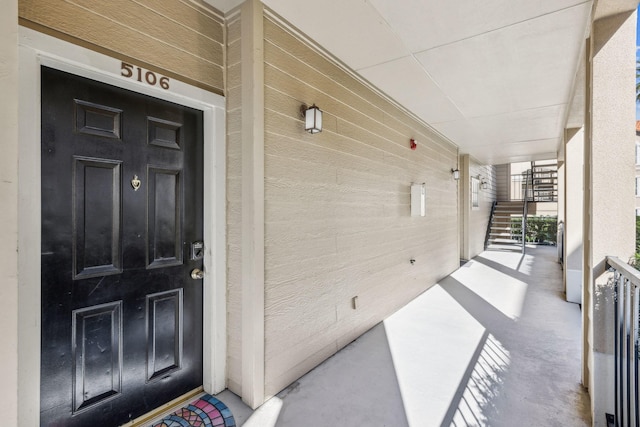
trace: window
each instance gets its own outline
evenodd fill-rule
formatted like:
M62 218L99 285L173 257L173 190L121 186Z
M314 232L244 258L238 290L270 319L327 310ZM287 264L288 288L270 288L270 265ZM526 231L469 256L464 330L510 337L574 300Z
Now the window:
M636 158L636 162L635 160L636 165L640 165L640 143L638 142L636 142L636 148L635 152Z
M472 176L471 181L471 205L472 209L479 209L479 179Z
M636 176L635 183L635 195L638 197L640 197L640 176Z

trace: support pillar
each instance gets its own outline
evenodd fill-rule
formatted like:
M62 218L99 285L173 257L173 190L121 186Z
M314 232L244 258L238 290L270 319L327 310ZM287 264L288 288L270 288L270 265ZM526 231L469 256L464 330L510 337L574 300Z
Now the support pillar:
M458 187L459 189L459 200L460 212L459 216L460 220L460 228L461 232L460 237L460 258L466 260L471 259L470 238L470 228L471 204L470 196L471 192L470 183L470 156L467 154L459 156L459 168L460 174Z
M241 6L241 40L242 128L242 274L242 399L246 404L255 409L264 402L265 367L264 268L264 49L263 6L259 0L248 0Z
M2 5L3 12L0 17L0 91L3 101L0 107L0 139L2 143L2 156L0 156L0 199L3 205L0 211L0 264L0 300L3 304L3 308L0 312L0 321L3 344L0 349L0 376L3 380L3 392L0 401L0 411L3 415L3 424L17 426L19 405L18 400L18 287L18 167L18 89L19 85L18 70L18 0L7 0Z
M595 20L587 46L587 104L585 150L584 251L584 310L587 329L585 344L587 361L585 376L590 391L593 426L606 426L605 413L614 413L613 294L609 274L605 270L606 256L617 256L626 261L633 254L635 245L634 190L635 57L636 23L635 4L633 10Z
M573 128L565 130L565 160L563 169L564 173L565 196L564 211L565 224L564 233L564 254L563 258L565 291L567 301L575 303L582 304L582 292L583 284L582 280L583 258L583 177L584 151L584 128Z

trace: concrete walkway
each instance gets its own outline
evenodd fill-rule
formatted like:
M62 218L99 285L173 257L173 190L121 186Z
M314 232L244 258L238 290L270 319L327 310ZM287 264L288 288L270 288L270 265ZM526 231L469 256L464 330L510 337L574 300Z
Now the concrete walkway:
M239 425L267 427L372 426L402 427L457 426L590 426L588 395L580 384L580 307L564 300L560 267L556 260L556 247L529 248L526 255L512 252L485 251L293 384L253 413L228 391L217 396L232 409Z

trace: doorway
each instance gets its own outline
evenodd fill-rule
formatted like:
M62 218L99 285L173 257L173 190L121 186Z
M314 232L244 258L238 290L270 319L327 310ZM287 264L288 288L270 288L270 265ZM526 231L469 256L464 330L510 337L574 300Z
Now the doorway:
M203 119L200 111L53 69L42 67L41 137L42 238L41 275L41 425L86 425L88 421L104 425L116 425L126 422L203 384L203 297L202 276L204 252L203 227Z

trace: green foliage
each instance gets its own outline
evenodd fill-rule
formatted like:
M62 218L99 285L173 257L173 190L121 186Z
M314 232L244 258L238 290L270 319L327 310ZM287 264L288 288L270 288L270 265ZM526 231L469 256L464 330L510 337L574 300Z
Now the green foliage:
M636 248L634 256L630 262L630 264L639 269L640 265L640 216L636 216Z
M636 254L640 256L640 216L636 216Z
M557 216L527 216L526 242L530 242L552 244L557 244ZM521 226L522 222L521 218L512 218L511 225L513 239L521 240L522 230Z
M633 256L632 255L628 261L628 264L639 270L640 270L640 216L636 216L636 241L635 252Z

